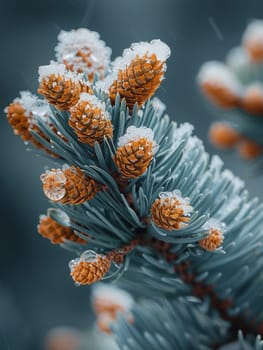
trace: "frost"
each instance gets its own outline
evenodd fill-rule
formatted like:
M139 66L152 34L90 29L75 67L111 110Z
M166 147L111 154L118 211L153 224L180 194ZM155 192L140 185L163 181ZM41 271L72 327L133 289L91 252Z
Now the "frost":
M87 93L82 93L81 92L79 101L86 101L96 108L98 108L100 109L104 112L104 116L107 118L105 119L111 120L111 115L106 111L106 107L105 102L98 99L95 95L91 95Z
M100 40L100 36L97 32L91 31L85 28L79 28L79 29L68 31L61 31L58 36L58 45L55 47L56 57L59 62L63 62L65 59L69 64L73 63L75 70L81 69L88 73L91 73L102 67L106 67L107 68L110 62L111 50L110 48L106 46L104 41ZM92 64L89 68L86 63L82 61L82 57L76 57L76 53L80 51L89 54L89 59Z
M138 140L142 138L145 138L152 142L153 142L153 154L155 154L156 153L158 149L158 145L154 142L154 133L152 129L144 127L140 127L138 128L134 126L129 126L131 127L128 127L125 134L119 138L118 145L118 147L122 147L122 146L126 145L132 141Z
M224 64L220 62L214 61L209 61L211 62L207 62L202 65L199 73L197 79L200 84L207 83L213 84L217 86L224 87L230 89L239 95L242 91L242 87L229 68Z
M232 182L233 185L235 189L235 191L240 192L244 187L245 186L244 181L243 181L238 177L233 174L230 170L226 169L222 172L221 176L227 179Z
M190 204L190 198L187 197L183 197L180 190L175 189L174 191L168 192L162 192L159 194L159 198L162 199L164 199L169 198L177 200L180 204L177 204L176 207L183 209L183 214L186 216L191 216L189 215L193 212L193 208Z
M242 42L245 43L247 42L254 43L256 46L257 44L262 45L263 39L263 20L253 20L247 27L247 28L243 35Z
M110 306L113 304L117 304L121 306L126 310L130 310L134 303L134 301L131 295L125 291L118 288L117 287L104 284L99 284L94 286L93 291L93 299L95 303L98 302L101 304L105 305L105 307Z

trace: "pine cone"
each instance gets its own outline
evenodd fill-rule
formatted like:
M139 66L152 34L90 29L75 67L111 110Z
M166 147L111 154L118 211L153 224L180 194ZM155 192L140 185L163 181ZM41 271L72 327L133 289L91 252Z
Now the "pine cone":
M38 93L42 95L46 98L48 102L55 105L58 109L63 110L67 110L78 102L80 94L82 90L80 83L72 80L66 79L62 76L58 76L53 74L46 79L43 79L40 84L38 91Z
M30 141L36 148L44 150L47 153L56 158L58 157L57 155L44 146L31 134L30 130L35 132L45 140L49 143L50 141L48 137L43 133L35 123L31 112L26 110L20 102L13 102L6 108L7 118L9 123L13 129L15 134L20 136L23 141Z
M90 177L85 176L81 169L73 166L66 169L53 169L47 172L40 177L43 183L43 190L46 196L51 200L55 202L59 202L65 204L81 204L88 200L92 199L98 191L99 189L98 183Z
M73 262L71 270L71 275L74 281L79 284L82 285L91 284L96 282L102 279L104 276L109 270L111 265L111 261L105 256L103 257L99 255L96 255L96 258L91 261L84 261L86 260L77 259L73 260Z
M77 236L74 232L70 227L63 226L59 224L49 216L42 216L41 215L40 220L38 227L38 231L44 238L48 238L53 244L59 244L63 243L65 239L68 240L78 243L83 244L87 243L86 242L86 241Z
M114 104L117 93L119 93L121 98L125 98L128 107L131 111L137 101L139 108L153 95L160 85L164 75L165 67L165 63L157 59L155 54L150 55L146 54L141 57L138 55L134 58L126 68L118 71L118 77L112 84L109 88L109 94L112 104Z
M240 84L229 68L225 65L220 63L214 62L207 62L202 66L198 75L198 81L201 88L204 94L214 103L220 107L225 108L232 108L239 107L241 101L240 97L242 89Z
M225 149L229 149L234 147L240 140L241 139L241 135L231 127L225 123L219 122L217 123L213 123L209 131L209 137L212 144L219 148Z
M31 140L32 136L29 131L30 124L29 122L29 118L26 114L26 111L22 105L18 102L12 102L6 109L7 115L7 119L9 123L12 127L15 135L20 135L22 140L27 141Z
M90 82L92 82L96 72L103 80L105 70L107 69L110 62L111 49L106 46L104 41L100 40L99 34L85 28L81 28L76 30L72 30L68 32L65 31L61 31L58 36L58 44L55 49L58 62L63 62L68 70L86 74Z
M93 147L96 141L100 143L104 141L104 137L111 138L113 133L113 128L108 114L102 107L95 97L87 94L82 94L79 102L75 106L70 109L70 113L69 124L74 130L78 137L78 140L83 143L86 143Z
M258 63L261 63L263 60L263 34L262 36L263 21L261 20L253 20L248 26L243 36L243 45L247 52L251 61Z
M132 141L118 148L114 159L115 163L122 175L128 178L135 178L139 177L144 174L153 158L153 142L148 140L147 138L140 138L140 139Z
M260 156L263 152L263 146L253 141L247 139L243 139L238 146L238 151L240 156L245 159L247 160L251 160L256 158Z
M242 99L242 107L249 113L257 115L263 115L263 86L260 84L256 83L249 85L246 90Z
M208 251L213 251L220 247L223 240L223 236L221 231L217 229L210 229L209 234L208 236L198 242L199 246Z
M192 210L192 208L189 204L188 199L181 197L180 191L175 191L173 192L165 192L160 196L161 198L155 200L151 208L151 218L154 223L158 226L162 228L170 231L179 229L185 226L190 220L188 216Z

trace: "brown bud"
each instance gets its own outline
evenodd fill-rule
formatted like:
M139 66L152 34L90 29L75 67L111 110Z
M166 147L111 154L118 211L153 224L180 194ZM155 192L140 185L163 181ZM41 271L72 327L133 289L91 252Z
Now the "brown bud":
M54 63L47 66L41 66L39 69L40 78L39 79L40 82L38 92L46 98L48 102L54 105L61 110L68 110L78 102L81 92L90 92L90 87L83 82L76 74L67 72L66 67L62 64L58 64Z
M160 61L154 53L150 55L146 54L141 57L138 54L125 68L118 71L118 75L109 88L109 94L112 102L114 105L117 93L119 93L121 98L125 98L128 107L131 111L137 101L139 108L153 95L160 85L164 75L165 67L165 62Z
M63 243L65 239L68 240L78 243L83 244L87 243L86 242L86 241L77 236L74 232L70 227L63 226L59 224L49 216L42 216L41 215L40 220L38 227L38 231L44 238L48 238L53 244L59 244Z
M250 140L242 140L242 141L238 146L238 151L241 157L247 160L251 160L256 158L262 154L263 150L263 146L262 146L255 142Z
M114 159L115 163L119 170L122 175L128 178L135 178L139 177L144 174L153 158L153 142L148 139L144 137L137 140L133 140L122 146L118 148Z
M210 229L209 234L208 236L198 242L199 246L208 251L213 251L220 247L222 243L223 239L223 235L221 231L217 229Z
M151 219L157 226L170 231L179 229L187 225L190 220L189 215L193 209L189 204L189 200L186 198L182 198L179 191L172 192L164 192L161 196L161 198L155 200L152 206L151 211Z
M257 115L262 115L263 117L263 86L262 86L258 84L251 84L246 90L243 97L242 101L242 105L245 110L249 113Z
M90 177L86 176L80 168L74 166L64 169L53 169L42 174L41 178L43 185L43 190L46 196L51 200L55 202L59 202L65 204L81 204L88 200L91 200L96 194L99 190L98 183Z
M203 93L217 105L220 107L225 108L231 108L238 107L240 103L240 98L231 88L224 85L215 84L212 80L211 82L208 81L201 83L201 86Z
M30 141L36 148L44 150L47 153L54 157L59 157L55 153L51 151L40 143L31 133L30 130L34 131L36 133L49 143L50 141L48 137L41 131L35 122L33 117L31 111L27 111L21 103L17 101L16 103L15 101L9 105L6 109L7 119L13 130L15 134L20 136L23 141Z
M70 109L70 113L69 124L74 130L78 137L78 140L83 143L86 143L93 147L95 142L101 143L104 139L104 137L111 138L113 133L113 128L108 114L100 105L96 105L97 100L95 96L91 96L86 100L80 100L75 106ZM82 94L81 96L85 95L90 96L87 94Z
M71 270L71 275L73 279L77 284L82 285L91 284L96 282L102 279L106 274L109 270L111 265L111 260L106 256L101 256L92 251L93 254L92 259L83 257L83 254L80 259L76 259L72 261L70 266Z
M219 148L225 149L229 149L234 147L238 142L241 138L241 135L231 127L225 123L221 122L217 122L219 123L213 123L209 131L209 138L212 144Z

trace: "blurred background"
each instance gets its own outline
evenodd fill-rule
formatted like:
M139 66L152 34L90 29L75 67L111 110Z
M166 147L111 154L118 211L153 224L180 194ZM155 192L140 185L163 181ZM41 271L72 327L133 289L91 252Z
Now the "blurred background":
M205 61L215 59L222 60L230 48L239 44L241 36L249 20L263 15L263 2L254 0L245 1L235 0L76 0L47 0L43 1L17 0L0 0L0 38L1 44L0 111L17 96L20 90L28 89L35 93L37 86L37 70L39 65L47 64L53 58L57 35L61 29L68 30L84 26L99 32L102 39L113 49L113 59L133 42L159 38L168 44L172 51L165 80L157 94L167 105L168 112L173 119L179 122L190 122L194 124L196 133L204 142L208 151L212 153L217 152L207 143L207 129L213 117L197 88L195 80L200 65ZM47 331L54 326L63 325L85 329L93 323L89 303L89 291L87 287L76 288L71 281L67 264L73 254L51 244L39 236L36 231L39 215L45 212L49 204L42 193L39 177L47 163L45 159L38 158L26 150L21 140L14 135L1 111L0 128L0 148L1 170L0 175L1 223L0 266L0 349L20 350L27 349L42 349L43 338ZM253 177L248 165L233 154L221 154L227 167L244 179L251 194L263 198L262 177Z

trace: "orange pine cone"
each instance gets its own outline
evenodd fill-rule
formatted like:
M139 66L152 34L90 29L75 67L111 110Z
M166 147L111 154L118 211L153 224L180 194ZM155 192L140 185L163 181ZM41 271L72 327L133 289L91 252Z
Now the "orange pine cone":
M111 260L106 256L101 256L91 251L87 251L82 254L80 258L74 260L70 262L71 275L73 279L77 284L82 285L91 284L96 282L102 279L106 274L109 270L111 265Z
M79 101L75 106L70 109L70 113L69 124L74 130L78 137L78 140L83 143L86 143L93 147L95 142L103 143L104 137L111 138L113 133L113 127L110 120L110 115L104 110L103 106L98 99L94 96L86 94L81 94L81 97Z
M164 76L164 73L166 69L166 61L170 54L170 48L160 40L154 40L149 43L143 42L134 44L128 49L124 50L122 57L117 58L113 63L113 71L106 79L97 83L97 87L109 94L112 104L116 103L115 102L116 95L119 94L121 98L125 98L127 105L131 112L136 102L140 108L155 92L158 88Z
M43 185L43 190L46 196L51 200L55 202L59 202L65 204L81 204L88 200L91 200L96 194L100 190L97 182L91 178L86 176L81 169L77 167L72 166L65 169L53 169L42 174L41 178Z
M7 119L9 123L12 127L14 132L16 135L20 135L22 140L27 141L31 140L32 136L29 131L30 124L29 122L29 118L26 114L26 111L22 105L18 102L12 102L6 109L7 115Z
M105 312L98 315L97 318L96 324L99 330L103 333L110 334L112 333L111 326L113 324L116 322L117 315L115 314Z
M54 157L58 157L57 155L44 146L32 135L30 131L33 131L39 135L45 140L49 143L50 141L48 137L41 131L37 125L34 117L31 110L34 107L38 106L39 101L36 96L32 95L29 92L25 91L21 93L21 98L17 99L6 108L5 111L7 114L7 119L13 130L15 134L20 136L23 141L29 141L37 148L43 150Z
M189 216L193 209L189 204L189 200L182 197L179 191L176 190L172 192L165 192L160 195L160 198L155 200L151 208L151 219L157 226L170 231L179 229L187 225L190 220Z
M241 135L231 127L229 126L225 123L217 122L219 123L213 123L210 128L209 133L209 138L212 144L219 148L225 149L229 149L234 147L239 141L241 139Z
M135 178L139 177L144 174L153 158L153 156L157 149L157 147L153 139L154 135L152 130L144 127L138 128L131 126L127 130L125 135L124 135L119 138L118 147L114 159L114 161L121 174L127 178Z
M259 63L263 61L263 21L261 20L253 20L248 26L243 36L243 45L247 52L252 62Z
M52 64L48 66L43 66L39 68L40 79L40 83L38 93L42 95L46 98L48 102L56 106L60 110L68 110L77 103L82 92L87 92L91 91L89 87L76 76L72 73L67 73L64 65L60 64Z
M214 103L220 107L225 108L234 108L240 106L240 96L242 89L239 82L230 70L223 64L219 62L207 62L202 66L198 75L198 82L204 94Z
M137 101L139 108L153 95L160 85L161 81L162 81L165 69L165 63L158 60L155 54L150 55L149 57L146 53L143 57L136 56L125 69L118 71L118 75L117 79L113 82L109 89L109 94L112 104L114 104L117 93L119 93L121 98L125 98L128 107L131 111Z
M104 41L100 40L98 33L89 30L85 28L81 28L76 30L72 30L68 32L64 31L61 31L58 36L58 44L55 49L58 62L63 62L68 70L80 73L85 73L90 81L93 81L94 75L96 73L103 79L105 70L107 69L110 62L111 49L105 46Z
M115 157L115 163L122 175L128 178L135 178L139 177L145 173L149 165L153 158L153 154L152 150L153 146L153 142L152 142L145 138L141 138L138 140L136 140L129 143L128 144L118 148Z
M243 97L242 101L242 105L244 109L248 112L252 114L258 115L262 115L263 117L263 86L260 85L262 84L251 84L246 90Z
M238 151L241 157L247 160L251 160L256 158L261 155L263 151L263 147L257 143L253 141L249 140L243 140L238 146Z
M223 240L223 236L222 232L218 229L217 229L213 228L215 229L210 229L209 234L208 236L198 242L199 246L208 251L214 251L221 246Z
M231 90L224 86L215 85L214 83L213 83L206 82L201 85L201 87L205 95L220 107L225 108L229 108L238 107L240 101L239 96L235 95Z
M86 241L77 236L74 232L70 227L63 226L59 224L54 220L50 217L44 215L40 217L40 221L38 227L38 231L44 238L48 238L53 244L60 244L64 242L64 240L69 240L77 243L84 244L86 243Z

